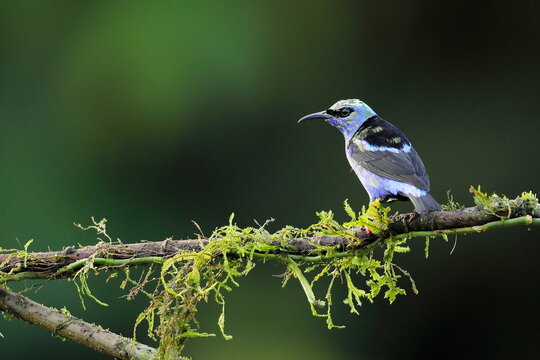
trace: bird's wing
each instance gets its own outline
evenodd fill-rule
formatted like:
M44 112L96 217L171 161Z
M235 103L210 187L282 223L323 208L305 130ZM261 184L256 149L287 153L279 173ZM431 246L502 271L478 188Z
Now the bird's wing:
M376 122L368 120L358 131L350 141L347 147L347 151L352 161L365 169L379 176L393 180L409 184L421 189L428 190L430 186L429 179L422 161L419 156L403 133L390 123L378 118Z

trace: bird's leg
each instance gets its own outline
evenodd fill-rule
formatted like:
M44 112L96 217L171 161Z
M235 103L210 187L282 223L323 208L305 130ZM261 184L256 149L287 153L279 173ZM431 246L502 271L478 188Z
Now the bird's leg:
M367 235L369 236L373 233L372 232L369 228L370 227L364 226L363 226Z

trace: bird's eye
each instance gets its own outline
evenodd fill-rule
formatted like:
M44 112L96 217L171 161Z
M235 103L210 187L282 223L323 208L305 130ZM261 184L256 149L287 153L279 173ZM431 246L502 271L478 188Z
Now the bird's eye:
M352 109L350 108L343 108L339 110L339 116L342 118L344 118L350 115L352 111Z

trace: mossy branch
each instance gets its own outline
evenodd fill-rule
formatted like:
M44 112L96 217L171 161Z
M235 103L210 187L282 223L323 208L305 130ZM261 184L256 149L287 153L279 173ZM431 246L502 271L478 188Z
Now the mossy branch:
M36 326L40 327L56 335L73 341L89 347L96 351L113 357L119 359L126 360L130 359L139 360L147 360L154 359L156 355L156 350L152 348L137 342L132 339L126 338L106 330L96 325L85 322L72 316L66 311L61 311L41 305L22 295L10 291L6 289L0 288L0 310Z
M432 212L422 214L410 213L391 216L387 227L377 235L364 226L347 230L343 235L322 235L307 237L271 240L270 234L267 244L271 247L262 252L254 252L253 257L263 259L279 259L286 257L296 261L309 262L324 262L330 259L351 256L353 252L365 249L376 243L381 243L390 238L396 239L418 237L429 237L453 234L475 233L499 227L540 225L540 209L529 204L519 197L509 201L510 207L496 209L478 206L461 209ZM210 243L221 239L208 239L200 237L192 240L167 240L155 242L144 241L131 244L116 244L102 242L95 246L85 246L77 249L70 247L60 251L27 253L18 251L0 254L0 283L33 279L54 279L72 277L91 259L94 267L117 271L119 267L137 266L155 263L162 263L168 258L182 252L200 252ZM331 252L320 251L325 248L332 248ZM235 250L228 255L235 256ZM244 242L249 243L250 239L246 238Z
M344 223L336 221L331 211L317 213L319 221L305 229L288 226L274 232L266 231L267 223L256 227L241 228L233 223L234 215L230 217L229 224L215 230L210 237L199 236L190 240L172 240L126 244L112 241L106 232L105 219L82 229L92 229L105 238L96 245L50 252L28 252L29 241L22 250L0 250L0 285L5 287L8 283L22 280L72 278L83 300L83 294L102 304L92 293L86 280L90 272L110 271L114 273L123 272L125 276L120 288L130 287L128 300L139 294L149 297L149 305L138 317L135 323L134 338L139 324L146 322L148 326L148 336L160 342L155 355L160 359L178 358L188 338L214 335L198 331L198 324L195 318L198 303L212 296L215 302L223 307L217 323L225 339L232 339L225 332L225 293L238 285L237 279L248 274L258 259L280 261L286 268L283 283L295 277L300 283L314 315L326 318L328 328L335 328L331 315L332 299L332 286L340 280L347 288L347 296L343 301L356 315L363 300L373 301L381 293L390 303L407 291L398 285L399 278L405 277L411 281L412 290L416 293L416 287L409 273L394 263L394 254L410 251L405 241L414 237L426 238L426 258L428 254L430 238L440 236L446 240L449 234L475 233L501 227L540 225L540 208L537 197L531 193L525 193L513 200L494 194L489 196L478 189L471 188L476 206L463 209L450 199L444 210L422 214L414 213L388 216L389 209L376 202L356 214L346 201L345 210L351 220ZM317 298L312 285L323 278L329 279L324 301ZM146 265L138 281L130 277L130 267ZM378 259L373 250L377 247L384 247L382 259ZM356 287L357 277L365 277L365 287ZM305 273L316 273L309 281ZM17 316L26 317L24 307ZM14 311L0 307L4 311Z

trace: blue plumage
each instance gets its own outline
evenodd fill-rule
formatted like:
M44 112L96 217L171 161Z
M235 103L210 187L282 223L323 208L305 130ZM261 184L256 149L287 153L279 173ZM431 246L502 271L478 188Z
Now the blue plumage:
M348 161L369 195L371 201L378 199L384 202L399 200L411 200L417 212L424 212L432 210L441 210L441 207L429 193L430 184L428 176L423 163L408 139L397 127L379 117L368 105L358 99L340 100L327 110L305 116L299 122L308 119L323 119L341 131L345 139L345 148Z

